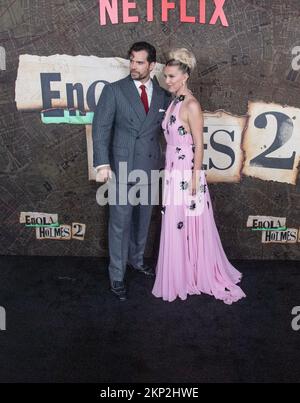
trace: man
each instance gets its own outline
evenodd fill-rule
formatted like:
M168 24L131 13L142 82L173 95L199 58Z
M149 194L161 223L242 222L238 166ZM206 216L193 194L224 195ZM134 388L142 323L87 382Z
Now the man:
M161 124L166 110L170 102L170 94L160 87L156 81L149 77L156 64L156 51L154 47L146 42L139 42L132 45L128 53L130 60L130 75L123 79L104 86L94 115L93 128L94 165L97 172L96 181L109 183L116 190L117 204L110 203L109 214L109 253L110 257L109 274L112 292L122 301L128 299L124 279L127 266L150 277L155 275L153 270L144 264L143 257L151 218L152 206L148 199L148 205L133 205L129 201L125 204L120 203L120 189L125 189L126 196L137 182L128 180L119 164L126 163L128 172L138 169L147 174L148 184L139 184L141 192L146 189L142 186L147 186L148 195L151 195L151 171L162 168L160 140L161 131ZM115 182L111 181L114 176Z

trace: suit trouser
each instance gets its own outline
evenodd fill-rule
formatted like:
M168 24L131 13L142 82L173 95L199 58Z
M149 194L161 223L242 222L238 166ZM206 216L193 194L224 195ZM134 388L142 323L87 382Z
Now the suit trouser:
M153 206L151 204L151 191L152 193L152 200L156 200L158 193L157 184L139 185L121 184L112 181L109 185L110 191L115 192L116 198L116 204L110 200L109 207L109 226L108 230L110 263L109 264L109 275L111 283L114 281L123 281L125 275L127 262L135 266L139 266L143 264L143 257L146 244ZM124 196L131 196L129 201L123 205L120 201L120 195L121 191L124 203ZM141 200L141 196L145 196L142 202L148 205L138 204L133 206Z

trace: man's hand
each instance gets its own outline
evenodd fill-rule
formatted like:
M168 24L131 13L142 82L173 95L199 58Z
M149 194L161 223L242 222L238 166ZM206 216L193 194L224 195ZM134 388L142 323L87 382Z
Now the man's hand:
M110 179L112 178L112 171L110 167L111 166L105 166L98 169L96 175L96 182L106 182Z

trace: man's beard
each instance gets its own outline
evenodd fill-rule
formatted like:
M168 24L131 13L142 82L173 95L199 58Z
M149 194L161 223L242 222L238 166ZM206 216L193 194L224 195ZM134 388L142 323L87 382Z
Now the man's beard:
M134 75L135 77L136 78L131 77L135 80L138 81L140 81L146 78L147 77L147 73L146 75L143 75L139 73L135 72L136 73L131 72L131 76Z

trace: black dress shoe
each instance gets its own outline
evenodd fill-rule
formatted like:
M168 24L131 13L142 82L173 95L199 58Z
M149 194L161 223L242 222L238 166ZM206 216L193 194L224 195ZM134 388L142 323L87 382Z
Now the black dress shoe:
M127 300L127 293L126 288L124 282L120 281L113 281L113 282L110 289L113 294L121 301L123 301Z
M144 274L147 276L151 277L155 277L155 274L152 268L146 265L138 266L134 266L129 263L126 265L131 269Z

